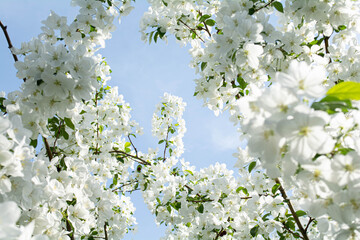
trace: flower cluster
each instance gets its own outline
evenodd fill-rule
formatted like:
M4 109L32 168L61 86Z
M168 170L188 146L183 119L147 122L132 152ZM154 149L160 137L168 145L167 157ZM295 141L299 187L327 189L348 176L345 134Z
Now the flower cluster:
M285 1L284 5L277 1L250 1L246 0L206 1L196 1L190 0L175 4L171 1L151 1L151 6L149 10L144 16L142 23L143 34L155 39L154 31L145 33L147 28L158 28L161 34L157 34L156 38L166 33L172 34L183 43L191 43L192 64L200 72L201 78L195 80L196 84L195 93L198 98L204 100L205 104L217 114L224 109L237 109L237 99L254 91L254 86L263 87L267 85L268 80L274 78L275 72L287 69L289 60L298 59L326 66L329 73L329 84L335 83L340 79L355 80L357 75L356 70L358 55L356 34L359 30L359 2L350 0L313 2L309 1ZM279 19L278 23L274 25L274 19Z
M183 152L184 152L184 148L182 139L186 131L185 122L182 116L186 105L181 98L165 93L160 104L157 105L155 113L153 114L152 123L152 131L153 135L157 137L159 141L159 144L165 142L165 151L169 146L169 152L170 156L180 157ZM173 135L169 139L169 132ZM175 135L172 134L178 133Z
M19 91L0 95L0 108L4 115L0 117L0 239L120 239L133 229L136 221L133 215L135 209L128 194L141 189L145 201L158 223L168 225L165 239L334 239L356 239L360 237L360 160L359 101L359 77L360 51L355 39L359 31L360 3L352 0L289 1L260 0L256 1L240 0L209 1L195 0L151 0L149 10L144 16L141 23L142 38L156 41L172 34L182 44L191 43L192 65L201 76L196 81L195 95L217 114L228 108L231 122L242 125L240 129L249 146L236 152L238 175L220 163L198 170L180 158L184 150L182 139L186 130L183 112L186 105L181 98L165 93L152 118L152 133L165 148L162 152L150 148L147 154L136 149L133 139L143 131L136 122L131 120L130 107L116 87L112 88L106 85L111 69L98 52L115 28L114 19L132 11L131 0L72 0L73 4L80 7L79 13L71 23L54 12L44 21L41 34L18 49L11 49L14 55L23 55L23 59L15 63L18 78L25 80ZM273 16L280 21L273 25Z
M337 106L330 113L319 107L324 103L333 103L325 98L319 102L315 100L324 95L325 89L323 83L326 78L324 68L308 66L305 62L292 61L287 72L277 73L273 84L254 99L243 98L241 110L249 117L242 119L242 129L248 137L248 147L251 154L259 158L268 176L275 178L280 177L284 179L288 185L296 186L300 205L303 209L308 211L310 216L321 219L331 218L332 227L322 225L319 229L325 235L330 231L339 236L359 236L359 228L360 220L357 216L359 196L358 182L360 178L359 145L359 131L357 122L359 118L358 110L339 111ZM341 225L347 225L347 228L340 228Z

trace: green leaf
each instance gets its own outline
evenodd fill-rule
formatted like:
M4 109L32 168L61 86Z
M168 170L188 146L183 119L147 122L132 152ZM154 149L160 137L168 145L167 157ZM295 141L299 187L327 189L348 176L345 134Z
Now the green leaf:
M75 130L75 127L70 118L64 118L65 124L70 128L73 130Z
M216 21L212 19L209 19L205 21L205 24L209 26L214 26L216 23Z
M248 169L249 173L254 169L256 165L256 161L254 161L249 164L249 168Z
M189 170L185 170L185 172L190 173L188 174L193 175L193 172Z
M126 148L131 146L131 143L130 142L126 142L124 146Z
M202 62L201 65L201 71L202 71L206 68L207 64L207 62Z
M345 25L342 25L338 26L337 30L335 27L335 32L337 32L337 33L341 31L346 29L347 27Z
M187 227L191 227L191 222L189 222L187 223L186 224Z
M0 97L0 111L5 112L6 112L6 108L3 104L3 101L6 99L2 97Z
M107 0L108 5L111 7L112 6L112 2L109 0Z
M157 43L158 35L159 37L159 32L156 32L154 36L154 42Z
M211 17L211 16L206 14L206 15L201 16L199 20L201 22L203 22Z
M152 39L155 32L156 31L152 31L149 35L149 44L151 44Z
M170 214L172 210L171 211L171 206L169 205L168 204L167 209Z
M30 144L32 146L35 148L36 148L38 142L37 139L31 139Z
M163 3L167 8L168 4L168 3L163 0L162 0Z
M341 100L347 99L354 100L360 100L360 83L354 82L343 82L334 86L330 89L328 90L327 95L328 96L336 97L337 98Z
M99 132L102 133L104 129L104 127L105 126L101 125L99 127Z
M244 90L248 84L242 77L238 76L237 78L237 82L239 83L240 88Z
M307 215L305 211L299 210L297 212L296 210L296 215L299 217Z
M69 135L64 129L62 132L62 135L66 141L67 140L69 139Z
M351 101L348 99L346 99L342 100L334 96L330 95L322 99L318 102L314 102L311 106L313 109L318 110L325 111L329 114L333 114L337 112L338 109L345 113L348 112L349 109L355 109L357 108L353 107Z
M295 231L295 223L292 221L287 221L285 224L286 227L294 231Z
M204 212L204 208L203 204L201 204L196 208L199 213L203 213Z
M237 194L238 193L241 191L246 195L248 196L249 194L246 188L241 186L242 187L238 187L236 190Z
M278 184L275 184L272 188L272 193L275 194L279 188L280 186L280 184L276 183Z
M250 8L248 12L249 15L253 15L255 13L255 9L254 8Z
M259 227L259 225L254 226L250 231L250 235L251 233L252 237L256 237L258 233Z
M284 13L283 8L283 6L281 2L275 1L272 5L275 9L282 13Z

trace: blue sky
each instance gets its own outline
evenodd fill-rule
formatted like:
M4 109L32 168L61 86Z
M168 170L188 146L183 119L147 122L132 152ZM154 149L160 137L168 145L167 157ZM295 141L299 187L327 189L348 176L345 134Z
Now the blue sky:
M113 34L113 38L106 42L106 48L100 52L105 57L113 72L109 85L118 87L120 92L133 109L132 114L134 119L138 121L144 128L144 134L135 139L135 145L141 150L146 152L148 147L157 147L157 140L151 136L151 120L152 114L163 93L167 92L182 97L187 104L184 116L187 128L187 132L184 138L185 152L183 157L198 168L205 167L216 162L225 162L230 169L235 163L235 158L231 155L236 151L239 141L236 129L228 120L227 114L217 117L209 110L202 106L202 102L193 97L195 84L193 80L197 77L189 66L191 58L188 53L188 49L177 44L173 39L169 39L167 44L161 41L156 44L150 44L142 42L139 30L139 22L148 5L145 0L137 0L133 11L129 16L122 18L121 25L117 24L117 29ZM47 18L51 9L60 15L68 16L68 23L76 14L76 9L70 6L70 0L0 0L0 20L6 25L14 46L19 47L21 43L29 40L40 33L41 21ZM138 240L142 239L153 240L158 239L164 235L164 228L157 228L147 208L142 202L141 194L136 193L133 198L137 210L135 214L138 222L138 233L130 234L124 239L131 239ZM0 32L0 51L1 91L9 92L18 89L22 81L16 77L16 70L13 65L13 60L2 32Z

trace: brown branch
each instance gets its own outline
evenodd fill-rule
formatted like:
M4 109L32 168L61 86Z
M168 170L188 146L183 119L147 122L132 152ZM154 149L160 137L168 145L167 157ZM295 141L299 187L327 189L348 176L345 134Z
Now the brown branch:
M299 234L295 232L294 232L285 225L285 223L283 223L283 228L295 237L297 237L303 239L305 239L301 236L299 236Z
M114 151L110 151L110 153L116 153L124 155L133 159L137 162L142 164L145 165L152 165L148 162L147 162L141 158L127 153L123 151L119 150L112 150Z
M329 42L330 36L324 36L325 49L325 53L327 54L331 53L329 51ZM329 57L329 63L333 62L332 61L331 57L330 59Z
M59 127L55 137L55 140L53 146L55 149L56 143L60 135L61 127L63 123L63 121L60 121Z
M135 152L136 157L138 157L138 152L130 137L130 133L128 136L129 141Z
M107 228L107 224L109 223L105 222L104 227L105 240L108 240Z
M138 180L133 181L135 182L130 181L126 183L125 183L118 187L112 190L112 192L114 192L121 189L122 188L126 186L132 185L134 183L138 182Z
M75 240L74 235L74 231L72 227L68 218L67 216L66 219L66 229L69 233L68 235L71 240Z
M47 154L50 161L52 160L53 156L50 146L46 138L44 136L43 138L43 142L44 142Z
M220 237L226 234L226 232L223 227L219 230L219 231L214 239L215 240L216 240Z
M309 217L309 220L306 227L305 226L305 231L306 233L312 221L316 220L315 219L311 217Z
M15 55L12 51L13 46L10 38L7 31L7 26L3 25L3 24L0 20L0 27L1 27L3 31L8 44L8 47L10 50L14 60L16 63L18 60L17 55ZM26 80L26 78L23 78L24 83Z
M271 1L259 8L254 10L254 13L260 11L262 9L267 7L274 2L275 2L275 0L271 0Z
M287 195L278 178L275 178L275 181L278 185L279 183L279 189L284 200L287 204L296 223L302 235L304 240L309 240L309 239L306 232L301 223L296 213L296 212L293 207L290 200L289 200Z
M329 49L329 38L330 37L326 36L324 38L325 47L325 51L327 54L330 53L328 47Z
M197 34L195 30L190 27L184 22L180 19L178 21L185 25L188 29L192 32L204 43L206 42Z
M7 26L4 26L2 22L0 20L0 27L1 27L3 31L8 44L8 48L9 48L12 54L14 61L17 62L18 60L17 56L14 53L13 55L11 48L12 50L13 46L7 31Z
M169 128L168 126L167 133L165 141L165 145L164 152L163 162L165 162L166 158L166 152L168 145L168 138L169 132Z
M208 34L210 37L212 36L210 31L209 30L207 25L205 21L202 23L204 23L205 29L204 29ZM202 15L202 14L200 10L198 12L200 16L201 19Z

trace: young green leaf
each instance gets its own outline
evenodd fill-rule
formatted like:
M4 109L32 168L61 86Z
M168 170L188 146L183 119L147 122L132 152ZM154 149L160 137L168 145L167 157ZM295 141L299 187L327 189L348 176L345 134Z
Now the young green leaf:
M211 19L209 19L205 21L206 25L210 26L214 26L216 24L215 20Z
M275 1L272 5L275 9L282 13L284 13L283 6L281 2Z
M249 173L254 169L256 165L256 161L254 161L249 164L249 168L248 169Z
M70 118L64 118L65 124L70 128L73 130L75 130L75 127Z
M200 17L199 21L202 22L203 22L211 17L210 15L204 15Z
M305 211L299 210L297 212L296 210L296 215L299 217L307 215Z
M278 184L275 184L272 188L272 193L275 194L279 188L280 186L280 184L276 183Z
M204 206L205 205L201 204L196 208L199 213L203 213L204 211Z
M354 100L360 100L360 83L354 82L342 82L338 84L329 89L327 93L327 96L330 96L335 97L341 100L347 99Z

